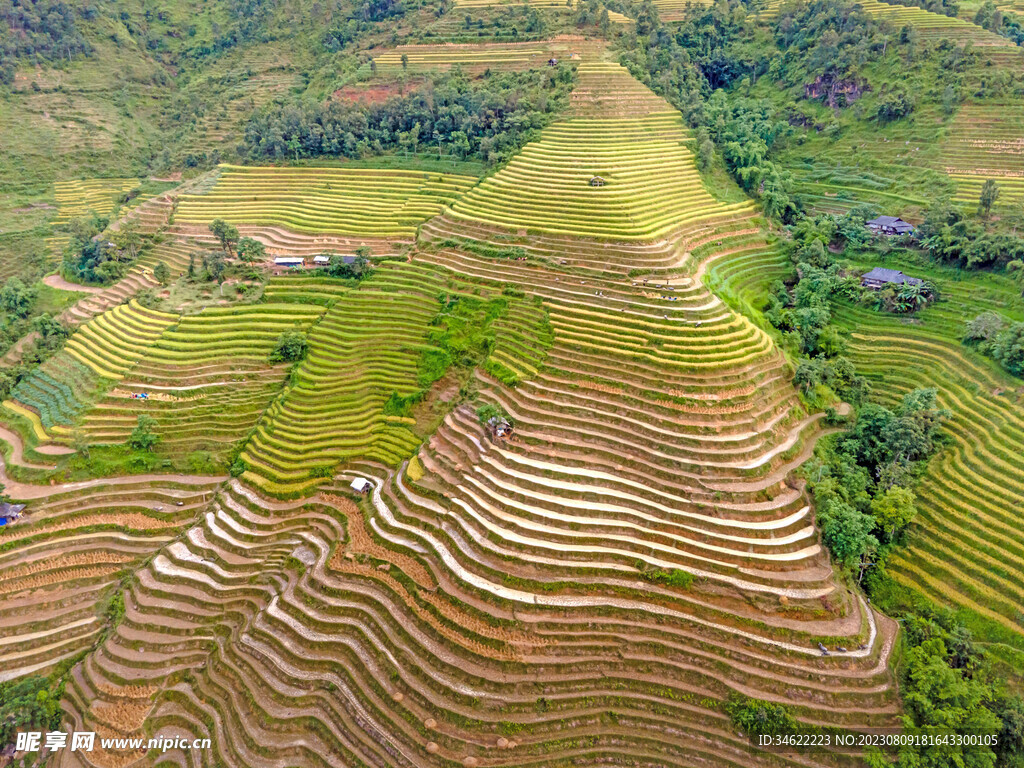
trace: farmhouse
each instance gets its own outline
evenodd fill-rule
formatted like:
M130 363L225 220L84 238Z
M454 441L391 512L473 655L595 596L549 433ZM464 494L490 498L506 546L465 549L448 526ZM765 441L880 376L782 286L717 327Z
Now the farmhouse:
M921 279L908 276L897 270L882 268L875 268L862 276L861 285L870 289L877 290L889 284L904 285L902 284L920 285L924 282Z
M299 267L304 265L304 259L301 257L275 257L274 262L275 266L281 266L291 268Z
M897 217L889 216L880 216L876 218L866 222L866 226L873 232L885 235L897 235L912 234L915 228L910 224Z
M351 489L358 493L366 493L373 486L367 479L360 477L356 477L350 484Z
M314 264L320 266L327 266L330 262L330 256L323 254L314 256Z

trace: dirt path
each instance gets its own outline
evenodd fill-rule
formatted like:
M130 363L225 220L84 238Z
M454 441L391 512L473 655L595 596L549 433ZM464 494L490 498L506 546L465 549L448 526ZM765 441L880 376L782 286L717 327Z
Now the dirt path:
M0 426L0 439L6 442L10 445L12 450L10 460L12 464L27 468L35 469L48 470L56 469L56 467L51 465L38 464L26 461L24 458L24 445L19 435L3 426Z
M75 284L67 281L58 274L52 274L43 278L43 283L48 286L56 289L81 293L97 294L103 292L104 287L90 286Z
M70 455L76 453L76 450L67 446L55 444L50 444L46 445L39 445L34 450L38 453L46 455Z
M76 482L47 486L24 483L13 480L7 476L5 463L0 459L0 481L5 487L7 494L16 500L34 500L66 492L80 490L100 486L112 486L142 483L178 483L188 485L202 485L220 483L226 481L228 476L214 476L162 474L145 474L105 478L99 478Z

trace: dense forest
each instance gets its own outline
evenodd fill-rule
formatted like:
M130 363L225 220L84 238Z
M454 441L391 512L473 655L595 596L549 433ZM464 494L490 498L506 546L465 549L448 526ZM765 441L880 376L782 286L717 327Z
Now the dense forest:
M296 159L324 156L356 158L396 150L413 153L428 148L464 159L474 156L492 165L507 158L564 107L573 83L573 72L567 65L541 71L493 74L472 81L459 71L433 76L407 93L396 95L382 103L366 104L337 100L268 106L255 113L245 128L245 146L251 159Z
M9 84L13 81L17 60L23 58L70 58L90 51L91 47L77 26L77 20L92 18L97 12L96 6L90 3L80 5L78 9L62 0L3 0L0 4L0 84Z

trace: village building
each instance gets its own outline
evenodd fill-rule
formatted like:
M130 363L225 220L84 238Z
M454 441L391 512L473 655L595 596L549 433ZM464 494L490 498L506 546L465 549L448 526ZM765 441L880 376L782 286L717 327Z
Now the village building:
M318 266L324 266L329 265L330 261L330 256L323 254L314 256L314 264Z
M916 230L913 226L907 222L897 217L889 216L880 216L865 223L868 228L875 233L889 236L911 234Z
M350 488L354 491L361 494L368 492L373 486L367 478L357 477L350 484Z
M905 284L914 285L919 285L923 284L923 280L906 275L898 270L877 267L862 276L861 281L861 286L875 290L880 289L890 284L901 285Z
M302 257L275 257L274 262L275 266L278 266L290 268L300 267L304 265L305 261Z

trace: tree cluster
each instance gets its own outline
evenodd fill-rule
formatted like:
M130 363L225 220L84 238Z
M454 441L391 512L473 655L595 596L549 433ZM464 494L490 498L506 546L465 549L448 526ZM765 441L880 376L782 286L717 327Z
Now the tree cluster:
M0 84L11 84L18 59L33 56L45 59L70 59L76 55L89 53L92 49L77 25L78 19L95 15L95 9L88 5L76 12L72 6L60 0L0 0Z
M855 404L862 402L868 393L868 385L862 377L857 376L851 363L844 357L845 341L831 323L833 301L839 298L855 298L860 292L857 278L846 274L833 252L837 246L863 242L866 238L863 222L864 212L857 209L840 219L828 215L801 219L792 229L793 238L789 246L791 258L796 266L796 281L791 286L780 280L773 285L764 310L766 319L784 333L787 345L803 357L797 366L794 382L813 401L825 404L836 396Z
M370 274L371 268L366 254L357 252L357 256L351 260L346 260L341 254L330 254L327 272L330 276L342 279L349 279L360 280Z
M105 232L108 220L94 216L70 222L69 227L71 236L63 258L61 272L64 278L72 282L87 284L109 284L123 276L138 256L147 241L147 237L141 234L136 223L130 221L125 223L116 231Z
M328 156L353 158L398 150L414 153L426 147L463 159L474 157L494 164L508 157L529 140L565 105L573 79L572 70L563 65L541 71L495 74L472 80L457 71L438 75L412 91L373 105L333 100L325 104L305 102L266 106L251 117L245 129L245 149L252 159L295 159Z
M59 729L63 715L60 703L63 692L63 683L54 690L49 678L36 676L28 676L0 684L0 740L5 744L14 744L16 731L50 731Z
M963 338L965 343L978 349L978 351L995 359L1010 373L1024 378L1024 323L1014 323L1007 326L1002 316L995 312L989 311L980 314L966 323Z
M862 577L882 548L896 544L916 513L912 484L921 463L932 455L938 442L938 429L948 413L938 406L936 389L918 389L905 395L899 407L894 411L871 402L862 407L854 424L838 438L831 439L828 448L820 450L805 470L815 500L823 541L838 561Z
M940 202L928 210L925 221L917 232L921 244L936 261L969 269L986 268L1005 268L1012 262L1024 259L1024 238L1009 233L989 230L983 223L967 219L961 211L946 202Z
M998 737L995 747L963 747L953 744L942 748L905 746L899 750L895 761L879 759L868 764L904 768L945 768L950 765L965 768L1018 768L1024 760L1024 700L1001 682L1002 674L970 631L951 609L920 603L908 607L897 600L887 610L901 622L903 642L907 648L900 671L900 686L904 707L903 724L907 734L950 733L967 735L988 734ZM890 602L894 594L906 594L882 569L866 577L865 584L884 603Z

